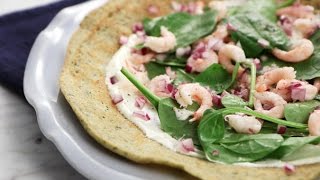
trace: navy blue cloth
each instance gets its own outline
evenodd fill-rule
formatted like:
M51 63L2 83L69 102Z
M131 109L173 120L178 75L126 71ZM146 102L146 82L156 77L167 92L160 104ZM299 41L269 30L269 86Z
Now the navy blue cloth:
M54 3L32 9L17 12L5 15L0 18L0 83L10 88L19 93L23 93L23 79L24 71L27 59L32 46L37 36L50 22L57 13L62 9L66 7L80 3L87 0L63 0Z

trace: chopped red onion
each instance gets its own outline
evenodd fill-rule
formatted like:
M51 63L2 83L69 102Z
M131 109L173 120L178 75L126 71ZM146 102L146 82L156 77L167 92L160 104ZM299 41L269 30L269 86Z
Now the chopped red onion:
M174 88L175 87L171 84L167 84L166 87L166 93L168 93L168 94L173 92Z
M115 104L115 105L123 101L124 100L122 96L123 95L115 94L117 95L113 95L111 96L113 104Z
M120 36L119 41L120 45L128 44L127 43L128 41L128 37L124 36Z
M287 127L282 125L278 125L277 130L277 134L285 134L285 133L287 129Z
M259 59L255 58L253 61L253 62L255 65L257 70L263 69L262 68L261 61Z
M135 100L135 106L141 109L142 109L147 102L147 101L144 96L138 96Z
M197 6L194 2L190 2L188 5L187 12L191 14L194 14L197 8Z
M187 73L191 73L192 71L192 67L188 65L186 65L185 70Z
M192 53L192 58L196 60L197 59L202 58L203 53L206 51L206 47L204 43L202 42L197 45Z
M293 165L289 164L285 164L283 168L284 170L287 175L291 175L291 174L295 173L295 167Z
M156 15L159 13L159 8L158 7L154 5L150 5L148 8L148 12L151 14Z
M144 29L143 24L140 22L136 23L132 26L132 30L135 34L136 33L139 31L143 31Z
M305 99L306 94L306 90L302 85L301 83L297 82L293 82L289 88L291 92L291 97L293 101L304 101Z
M320 110L320 106L316 106L318 107L315 107L315 110Z
M212 95L212 100L213 104L217 107L222 107L221 96L214 94L216 95Z
M237 30L231 23L227 23L227 30L230 31L237 31Z
M118 81L117 77L116 76L112 76L110 79L110 83L112 84L116 84Z
M185 153L191 152L195 152L195 148L193 142L194 141L190 138L183 140L179 143L181 143L181 148L180 150Z
M175 99L175 96L178 91L178 89L176 88L174 88L172 93L171 94L171 98L174 99Z
M224 44L224 43L221 39L213 38L209 40L208 43L208 49L211 49L215 51L219 51Z
M148 121L151 119L149 115L146 113L142 111L135 111L134 113L133 111L133 116L139 118L143 120Z
M266 48L270 46L270 42L264 39L260 39L259 38L258 43L261 47Z

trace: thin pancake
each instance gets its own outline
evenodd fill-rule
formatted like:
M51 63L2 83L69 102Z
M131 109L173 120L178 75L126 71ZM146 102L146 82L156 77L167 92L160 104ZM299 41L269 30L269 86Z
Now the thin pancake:
M137 0L133 1L123 0L113 0L108 3L85 18L81 25L80 29L76 32L70 42L64 67L61 75L60 82L62 92L78 117L81 123L88 133L102 145L110 150L136 162L141 163L149 163L165 165L181 169L196 177L203 179L257 179L299 179L314 179L320 175L320 164L308 165L302 166L297 168L297 172L291 176L286 176L284 172L281 168L250 168L212 163L207 161L183 155L176 153L145 137L143 133L133 124L122 116L117 109L112 103L105 84L105 66L119 47L118 40L120 35L127 35L131 33L130 28L134 22L140 21L145 17L149 16L146 10L151 3L161 7L161 13L166 15L171 9L169 0L156 1L148 0Z

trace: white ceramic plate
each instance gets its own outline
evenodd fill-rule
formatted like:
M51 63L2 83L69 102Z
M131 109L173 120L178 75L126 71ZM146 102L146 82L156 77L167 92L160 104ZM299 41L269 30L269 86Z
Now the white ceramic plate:
M46 137L54 143L65 158L73 167L89 179L154 179L179 179L177 171L169 168L147 165L136 164L121 157L105 149L88 136L76 118L68 104L59 90L58 80L61 68L63 64L67 45L69 40L83 18L91 11L107 2L107 0L95 0L64 9L57 15L46 29L40 33L30 53L26 68L24 80L24 89L25 95L29 103L35 108L39 125L41 130Z

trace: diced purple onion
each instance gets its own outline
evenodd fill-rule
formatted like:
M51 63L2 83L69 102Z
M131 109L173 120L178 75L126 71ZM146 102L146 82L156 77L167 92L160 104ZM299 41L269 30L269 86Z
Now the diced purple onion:
M282 125L278 125L277 130L277 134L285 134L285 133L287 129L287 127Z
M283 168L286 174L289 175L293 175L291 174L295 173L295 167L293 165L289 164L285 164Z
M298 82L293 82L295 83L292 83L290 87L289 86L291 93L291 97L293 101L304 101L305 99L306 94L306 90L302 85L302 84Z
M237 30L231 23L227 23L227 30L230 31L237 31Z
M212 103L217 107L222 107L221 96L217 95L212 95Z
M148 12L151 14L156 15L159 13L159 8L158 7L154 5L150 5L148 8Z
M110 83L112 84L116 84L118 81L117 77L116 76L112 76L110 79Z
M124 45L128 43L128 37L124 36L120 36L119 41L120 45Z
M143 31L144 29L143 24L140 22L136 23L132 26L132 31L135 33L139 31Z
M261 61L259 59L255 58L253 61L253 62L255 65L257 70L260 70L262 68Z
M259 38L258 43L261 47L266 48L270 46L270 42L264 39L260 39Z
M186 139L181 141L181 147L183 152L195 152L195 148L193 142L194 141L190 138Z
M123 101L124 100L122 96L117 94L118 95L115 95L111 96L113 104L115 104L115 105Z
M220 153L220 151L218 150L213 150L212 153L213 156L218 156Z
M142 111L134 111L133 114L133 116L139 118L143 120L148 121L151 119L149 115L146 113Z
M191 66L187 64L185 68L185 70L187 73L191 73L192 71L192 67Z
M144 96L138 96L135 100L135 106L141 109L142 109L147 102L147 101Z

